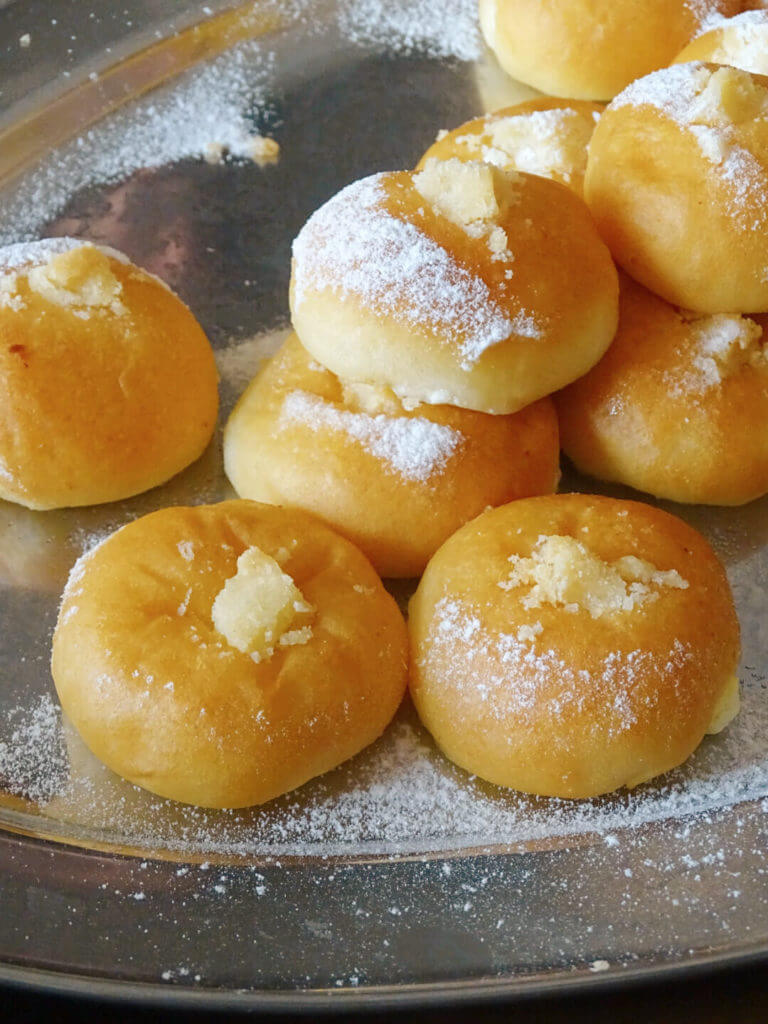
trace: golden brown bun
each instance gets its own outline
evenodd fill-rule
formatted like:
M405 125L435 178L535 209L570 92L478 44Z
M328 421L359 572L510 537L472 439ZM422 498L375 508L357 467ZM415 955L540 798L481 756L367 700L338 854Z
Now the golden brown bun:
M483 160L505 169L522 171L546 177L569 187L578 195L582 196L588 144L603 108L599 103L542 97L501 109L466 123L447 133L441 133L419 162L418 170L431 158L445 160L454 157L464 161Z
M731 68L692 63L676 65L634 83L611 103L601 118L590 145L584 193L602 235L618 263L637 280L673 304L707 313L768 311L768 120L768 79Z
M768 75L768 10L749 10L725 21L694 39L683 49L673 63L680 63L698 61L734 66L755 74Z
M69 239L52 239L40 243L5 247L0 255L0 497L38 510L115 501L159 485L199 457L214 430L218 407L217 374L210 344L189 310L160 281L129 263L119 254ZM51 269L60 274L56 280L40 277Z
M232 501L210 506L164 509L128 524L76 564L65 591L53 643L52 671L62 706L91 750L112 769L130 781L164 797L205 806L234 807L262 803L339 764L379 737L397 708L406 684L407 642L402 615L362 553L311 515L245 501ZM239 555L254 545L278 560L316 611L309 641L291 647L276 646L272 656L259 662L232 646L212 624L212 605L227 581L236 574Z
M480 22L486 40L504 68L511 76L548 94L598 100L610 99L633 80L669 63L712 15L734 15L740 9L739 0L699 0L694 4L686 0L643 0L641 9L637 0L480 0Z
M433 557L411 602L409 624L412 646L411 692L422 721L451 760L488 781L539 795L585 798L650 779L685 761L707 731L723 725L718 706L729 689L739 659L739 628L725 574L705 539L682 521L647 505L586 495L556 495L523 500L485 513L457 532ZM587 587L579 602L573 596L583 584L578 563L560 562L553 577L564 583L563 602L534 606L532 587L510 585L511 574L540 549L543 537L572 538L610 566L629 556L651 563L656 582L627 585L627 606L591 615L599 590Z
M315 358L345 380L383 384L409 400L451 405L497 414L512 413L580 376L603 354L615 331L617 311L616 270L583 202L562 186L534 175L513 175L508 208L499 221L509 251L501 257L490 250L488 237L474 237L431 206L417 190L411 172L379 174L347 187L312 216L295 241L291 293L292 320L302 343Z
M559 479L559 451L556 416L550 399L542 400L512 416L492 416L448 406L421 405L407 411L391 392L380 395L360 393L311 360L293 334L248 387L228 421L224 438L225 471L241 497L302 508L319 515L359 547L383 577L418 576L436 549L460 526L486 508L520 497L553 491Z
M615 340L602 360L586 375L556 396L564 450L579 469L601 479L620 482L663 498L681 502L730 505L742 504L768 492L768 350L765 344L766 316L747 318L736 315L699 316L683 313L622 275L619 328Z

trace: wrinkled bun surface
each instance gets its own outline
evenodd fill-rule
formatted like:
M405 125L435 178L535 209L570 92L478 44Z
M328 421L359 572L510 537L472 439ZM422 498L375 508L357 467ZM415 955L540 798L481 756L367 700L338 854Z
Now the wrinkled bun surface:
M585 99L608 100L635 79L668 64L713 15L734 15L741 8L737 0L648 0L589 0L480 0L480 22L486 41L510 76L549 94Z
M94 504L122 499L161 484L199 457L212 435L218 410L217 374L211 347L191 312L159 281L114 252L66 238L0 248L0 497L37 509Z
M586 375L556 396L564 450L580 470L601 479L623 483L658 496L680 502L729 505L742 504L768 492L768 350L765 337L766 316L743 317L737 314L700 315L681 312L624 276L621 281L620 321L617 336L602 360Z
M485 513L458 531L433 557L409 606L412 653L411 691L421 719L450 760L490 782L541 795L582 799L652 779L687 759L707 731L719 729L738 709L738 692L733 677L739 658L739 628L725 574L705 539L680 520L647 505L587 495L560 495L526 499Z
M497 414L512 413L586 372L604 352L616 329L617 283L615 268L584 203L566 188L537 176L509 173L498 221L488 231L471 233L430 204L416 188L417 174L399 172L376 175L346 187L312 216L295 241L291 293L293 324L302 343L316 359L343 379L386 385L406 400L451 405ZM484 175L484 165L433 161L436 168L454 164Z
M578 195L582 196L587 157L587 147L603 108L601 104L583 101L541 97L501 109L470 121L449 132L440 134L436 142L426 151L419 164L420 169L429 158L443 159L482 160L505 169L521 171L549 178L569 187Z
M635 82L611 103L602 116L591 141L585 183L585 196L601 233L617 262L634 278L671 303L703 313L768 311L768 80L734 68L694 63L675 65Z
M52 670L62 706L91 751L119 775L161 796L205 806L234 807L262 803L334 767L380 736L400 702L406 683L407 640L402 616L365 557L353 546L307 513L236 500L211 506L164 509L128 524L76 563L65 591L53 644ZM213 604L240 570L239 559L255 546L281 566L312 610L308 634L286 647L275 641L273 653L258 660L232 643L213 623Z
M489 505L498 505L518 497L552 492L559 478L559 450L556 418L551 400L544 399L510 416L492 416L448 406L423 405L407 410L391 391L347 385L329 371L312 361L294 334L251 383L230 417L223 442L226 472L241 497L302 508L317 514L359 546L383 576L417 576L445 538Z

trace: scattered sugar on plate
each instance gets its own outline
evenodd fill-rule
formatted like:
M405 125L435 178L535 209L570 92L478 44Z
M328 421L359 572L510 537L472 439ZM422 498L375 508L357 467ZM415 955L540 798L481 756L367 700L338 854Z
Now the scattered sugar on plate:
M123 181L138 169L158 167L192 157L219 162L225 155L246 160L263 159L264 147L257 125L260 114L270 108L269 94L277 72L275 54L257 39L238 44L219 57L199 65L102 120L51 154L4 194L0 245L35 237L75 193L90 185ZM260 11L274 9L295 31L316 35L336 31L350 44L369 49L375 45L397 52L417 52L434 58L451 57L466 61L477 58L481 49L475 0L448 0L447 4L407 0L343 0L328 24L312 18L311 0L263 0ZM276 155L273 141L266 143L270 156Z
M446 57L467 61L478 59L483 49L479 31L476 0L443 0L437 3L432 0L342 0L339 21L343 37L355 43L366 46L374 45L404 53L425 53L434 58Z

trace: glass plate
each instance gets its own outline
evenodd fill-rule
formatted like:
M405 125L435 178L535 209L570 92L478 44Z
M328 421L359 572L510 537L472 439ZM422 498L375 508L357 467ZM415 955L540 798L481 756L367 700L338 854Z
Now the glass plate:
M232 496L221 470L220 434L199 462L162 488L121 504L40 514L0 502L0 981L196 1005L260 1006L383 1005L560 991L762 957L768 950L765 866L768 759L765 617L767 502L738 509L672 508L708 535L727 567L743 625L743 712L723 735L708 739L684 767L640 789L574 805L503 792L456 770L437 753L407 703L384 738L349 764L264 808L237 812L204 811L159 800L117 779L90 756L58 712L47 662L60 591L75 557L114 527L162 505L212 501ZM45 234L69 234L111 244L168 281L195 311L215 346L221 374L222 422L261 359L285 336L290 242L308 215L343 184L374 171L412 166L438 130L533 93L506 80L477 44L472 5L363 0L267 2L234 7L151 0L83 5L18 0L0 6L0 243ZM263 168L237 155L256 131L280 141L280 162ZM589 488L589 483L571 476L563 488ZM219 143L232 155L216 163ZM392 587L404 602L410 585Z

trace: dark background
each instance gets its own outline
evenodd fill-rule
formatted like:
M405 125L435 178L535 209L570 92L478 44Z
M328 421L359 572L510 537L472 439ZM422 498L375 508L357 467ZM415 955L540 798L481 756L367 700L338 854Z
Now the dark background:
M304 1024L308 1021L330 1024L358 1021L375 1024L393 1021L402 1024L498 1024L511 1021L515 1024L588 1024L667 1024L764 1024L768 1019L768 999L767 964L757 963L749 967L689 977L682 981L659 985L623 988L617 991L603 990L591 995L570 995L556 999L538 999L490 1004L469 1004L459 1008L411 1009L390 1010L371 1013L328 1014L315 1011L302 1015L292 1014L178 1011L149 1007L137 1009L118 1004L38 995L25 990L0 987L0 1012L4 1020L18 1024L104 1024L147 1024L160 1020L165 1024L246 1019L288 1024Z

